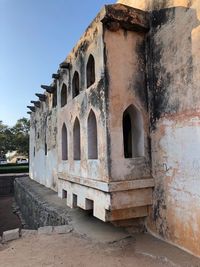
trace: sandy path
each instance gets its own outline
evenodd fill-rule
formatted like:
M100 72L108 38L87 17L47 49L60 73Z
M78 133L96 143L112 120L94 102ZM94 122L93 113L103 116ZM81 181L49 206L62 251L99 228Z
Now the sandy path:
M71 267L77 266L84 267L103 266L116 267L120 266L129 267L129 266L134 267L143 266L141 267L174 266L171 263L161 259L142 255L135 252L134 244L135 244L134 238L127 238L121 241L111 244L97 243L73 233L63 235L38 235L19 239L1 247L0 252L0 266L3 267L45 267L43 266L54 267L64 266Z

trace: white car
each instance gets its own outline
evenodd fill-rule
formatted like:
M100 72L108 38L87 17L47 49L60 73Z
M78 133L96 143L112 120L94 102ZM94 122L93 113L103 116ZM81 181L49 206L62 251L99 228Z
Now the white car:
M0 161L0 165L4 165L7 164L7 160L5 159L1 159Z
M28 160L24 158L20 158L19 160L18 158L16 162L17 164L28 163Z

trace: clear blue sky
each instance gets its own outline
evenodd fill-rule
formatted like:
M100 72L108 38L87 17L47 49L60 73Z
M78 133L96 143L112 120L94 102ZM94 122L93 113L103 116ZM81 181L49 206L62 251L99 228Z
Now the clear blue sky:
M0 119L6 124L10 126L14 125L17 120L22 117L28 117L26 107L32 100L36 99L35 93L43 92L39 85L43 84L50 84L52 80L51 75L58 70L58 64L62 62L81 36L88 25L100 10L104 4L114 3L116 1L104 0L0 0Z

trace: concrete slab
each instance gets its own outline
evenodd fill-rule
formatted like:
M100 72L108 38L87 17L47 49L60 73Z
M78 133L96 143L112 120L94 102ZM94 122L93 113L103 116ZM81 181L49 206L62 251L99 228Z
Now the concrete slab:
M68 225L63 225L59 226L54 226L53 229L53 233L60 234L64 234L68 233L72 231L72 227Z
M53 230L53 226L46 226L38 228L38 232L39 236L41 234L52 234Z
M118 241L125 238L129 237L130 235L125 229L114 227L112 224L103 222L94 217L89 213L80 209L75 209L77 210L71 211L71 220L72 218L71 224L73 227L75 232L76 232L87 237L99 242L106 242L110 243Z
M21 232L21 237L24 237L36 235L38 232L37 230L22 229Z
M3 243L6 242L17 239L20 237L19 234L19 228L15 229L9 230L8 231L4 231L2 237L2 241Z
M177 266L186 267L193 266L195 267L200 266L200 259L199 259L192 255L186 252L181 249L154 237L155 236L153 236L149 234L134 234L134 238L136 239L135 246L135 253L145 256L147 256L158 260L162 260L163 262L168 263L172 266Z

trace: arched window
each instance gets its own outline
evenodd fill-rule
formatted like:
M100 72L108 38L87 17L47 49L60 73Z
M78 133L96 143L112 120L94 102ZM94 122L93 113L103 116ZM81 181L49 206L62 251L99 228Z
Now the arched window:
M79 96L79 75L77 71L75 71L72 82L72 96L73 98L77 96L78 94Z
M81 156L80 141L80 124L78 118L76 118L74 123L73 132L73 150L74 160L80 160Z
M95 64L94 57L91 55L90 55L88 60L86 69L87 77L87 88L91 86L95 81Z
M96 117L93 111L91 110L89 114L87 123L88 139L88 158L91 159L97 159L98 157L98 151L97 134L97 126Z
M61 93L61 107L65 106L67 103L67 87L64 83L62 86Z
M144 136L143 123L143 119L141 114L135 106L131 105L124 111L123 116L123 133L124 153L124 157L127 158L131 158L144 156Z
M47 154L47 143L45 143L45 157Z
M67 129L65 124L63 124L62 131L62 160L67 160L68 158L68 146L67 133Z

